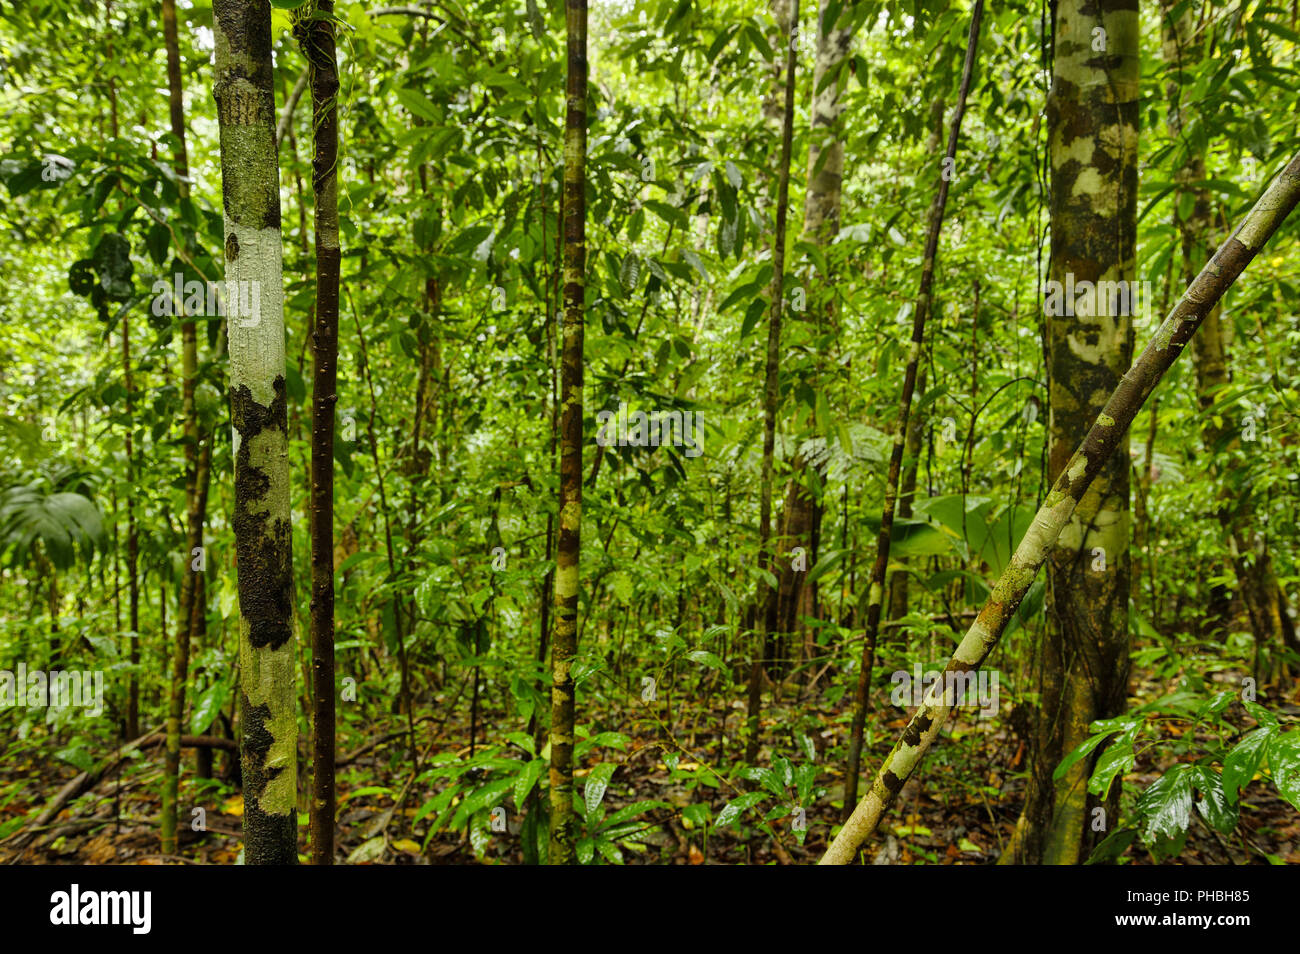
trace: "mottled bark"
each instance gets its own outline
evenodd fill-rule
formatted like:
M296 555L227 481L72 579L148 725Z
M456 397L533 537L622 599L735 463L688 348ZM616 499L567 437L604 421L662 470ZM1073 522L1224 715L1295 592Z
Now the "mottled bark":
M556 559L553 635L551 639L552 674L549 858L549 864L574 864L576 860L577 821L573 808L573 757L575 710L575 689L571 669L577 649L577 631L582 477L585 257L585 168L587 137L587 0L566 0L567 47L566 112L563 183L564 242L563 259L563 340L561 364L559 530Z
M785 76L788 64L786 59L776 54L768 64L767 94L763 100L762 111L764 119L773 135L781 135L784 119L785 93ZM767 35L770 47L778 54L784 49L788 49L792 38L792 28L797 27L798 16L796 0L769 0L768 5L772 20Z
M976 0L973 6L963 71L949 135L945 158L940 165L937 190L931 205L919 287L914 309L911 338L885 486L881 523L867 596L866 629L857 677L846 773L844 811L846 815L857 799L858 780L870 681L879 630L892 537L892 531L912 400L915 390L926 325L931 310L933 275L952 171L979 39L984 0Z
M1085 739L1092 720L1120 714L1126 706L1129 663L1128 603L1130 590L1130 470L1127 438L1114 458L1107 462L1056 543L1048 563L1048 620L1036 649L1038 708L1029 782L1011 859L1019 863L1075 864L1087 845L1105 835L1084 822L1091 806L1085 785L1096 757L1076 763L1058 782L1051 777L1063 757ZM1069 0L1057 6L1053 82L1048 99L1051 237L1050 280L1062 283L1134 281L1136 248L1139 40L1137 0ZM1065 468L1076 436L1087 428L1131 362L1133 339L1131 315L1100 300L1085 314L1052 314L1067 309L1046 304L1046 360L1049 382L1049 473L1053 478ZM1108 819L1118 817L1117 792L1106 807Z
M1121 379L1054 484L967 634L949 659L944 671L973 672L979 668L992 650L1092 484L1124 438L1138 411L1194 335L1205 317L1300 201L1300 157L1297 153L1277 177L1228 240L1222 244L1155 333L1138 359ZM852 861L859 846L870 836L943 727L950 709L938 684L917 709L878 772L871 787L818 863L846 864Z
M337 202L338 119L337 98L339 87L333 19L333 0L317 0L302 9L319 16L296 19L295 32L309 65L314 135L313 179L316 273L315 319L312 340L313 372L310 511L311 583L311 627L313 710L312 794L310 822L312 864L333 865L335 800L335 709L333 535L334 457L340 267L341 256Z
M274 139L275 109L272 83L271 14L268 0L214 0L215 78L225 220L225 263L228 288L248 287L257 307L255 315L228 307L229 389L233 434L235 501L233 520L239 597L244 849L246 864L296 864L297 730L285 366L279 178Z
M848 73L841 71L852 44L852 30L843 24L851 19L851 12L833 0L821 0L818 12L818 32L810 114L810 135L807 180L802 237L819 245L828 244L839 232L844 155L841 118L845 108L842 98ZM826 23L827 13L836 11L840 14L835 24ZM839 74L836 79L828 81L827 77Z

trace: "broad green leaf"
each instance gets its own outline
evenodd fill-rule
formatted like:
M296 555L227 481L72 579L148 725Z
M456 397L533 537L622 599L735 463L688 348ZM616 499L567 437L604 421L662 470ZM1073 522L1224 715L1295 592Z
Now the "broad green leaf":
M517 808L522 808L531 790L546 767L546 762L539 758L528 762L518 776L514 788L514 800Z
M1193 774L1193 766L1183 763L1173 766L1139 797L1136 807L1137 814L1143 819L1143 836L1149 843L1159 836L1174 840L1185 833L1191 821Z
M617 763L603 762L593 768L585 780L583 798L586 813L589 818L594 815L606 793L608 784L617 767Z
M718 815L714 827L724 827L739 819L744 812L761 802L766 796L764 792L753 792L743 794L731 800Z
M1235 829L1238 819L1238 809L1229 803L1224 792L1220 774L1207 766L1195 766L1191 773L1193 784L1203 797L1195 804L1202 817L1213 827L1222 834L1228 834Z
M1268 760L1273 781L1279 793L1296 809L1300 811L1300 731L1292 729L1273 736L1269 744L1268 753Z
M1132 770L1135 764L1133 745L1142 723L1135 720L1116 737L1101 754L1088 784L1088 791L1100 797L1105 798L1114 779Z
M1248 786L1258 771L1267 751L1268 744L1274 732L1272 728L1260 727L1246 734L1224 757L1222 779L1225 796L1229 804L1236 804L1239 792Z

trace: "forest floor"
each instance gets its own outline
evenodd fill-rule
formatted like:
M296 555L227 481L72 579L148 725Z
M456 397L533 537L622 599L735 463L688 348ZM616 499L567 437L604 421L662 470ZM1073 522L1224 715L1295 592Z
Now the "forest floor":
M725 732L716 731L717 712L682 706L671 737L659 719L646 719L644 706L586 713L604 731L616 730L628 737L607 796L608 811L648 799L672 806L648 811L633 844L622 842L624 860L634 864L805 864L818 860L843 801L843 768L825 763L824 751L844 751L850 704L792 699L763 713L765 736L777 746L785 725L814 721L825 727L816 741L818 798L807 809L803 844L792 817L779 817L764 830L763 811L779 803L771 797L736 824L715 828L690 825L680 808L707 801L715 820L729 800L757 786L724 770L743 754L729 735L744 723L743 703L732 701ZM905 787L870 850L875 864L991 864L1009 840L1022 799L1027 767L1026 743L1008 726L1014 719L981 720L964 714L951 722L919 773ZM179 856L161 856L157 828L161 782L161 746L106 773L98 784L71 801L43 831L19 829L0 839L0 864L234 864L239 856L242 797L227 781L196 778L192 753L186 752L180 804L204 804L206 831L195 831L182 812ZM338 861L398 864L521 863L523 854L515 821L474 850L466 833L441 832L426 841L431 815L412 823L420 806L446 785L445 778L409 787L399 806L393 796L411 776L403 718L393 715L390 725L368 724L369 736L347 731L340 738ZM1194 823L1177 864L1300 864L1300 815L1261 784L1243 789L1241 823L1229 838ZM0 762L0 829L42 806L78 772L60 760L33 758ZM872 773L908 720L904 710L891 706L871 714L863 770ZM469 724L428 719L417 724L417 736L427 752L468 753ZM1124 778L1143 789L1170 766L1152 762L1153 747L1139 748L1136 769ZM717 787L686 782L666 764L676 752L679 769L711 765L722 779ZM1278 713L1300 717L1300 685L1269 694ZM1125 853L1124 863L1151 864L1156 861L1138 845ZM590 764L575 768L579 793ZM480 726L501 714L487 710L480 716ZM214 753L219 778L227 754ZM766 766L772 750L766 746L758 761ZM798 751L791 739L787 757Z

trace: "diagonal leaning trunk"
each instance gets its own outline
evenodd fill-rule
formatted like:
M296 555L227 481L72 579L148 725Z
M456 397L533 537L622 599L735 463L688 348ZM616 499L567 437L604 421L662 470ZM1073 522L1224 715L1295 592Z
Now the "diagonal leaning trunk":
M1300 156L1298 152L1268 188L1228 240L1222 244L1155 333L1146 348L1121 380L1061 473L971 627L947 663L944 671L965 672L976 671L993 649L1087 490L1122 440L1140 408L1187 345L1205 317L1300 201ZM937 737L951 709L938 685L927 694L881 767L867 793L821 859L819 864L849 864L859 847L874 831L883 815Z
M218 112L224 209L229 386L235 478L234 528L239 600L245 864L296 864L297 726L285 368L281 234L271 46L271 12L268 0L214 0L215 66L214 91Z
M561 362L559 532L555 579L554 630L551 642L552 666L549 861L553 865L576 863L576 820L573 808L573 765L575 690L571 668L577 649L582 471L582 413L585 270L585 185L587 70L587 0L566 0L568 71L566 85L567 102L563 177L564 250L563 273L564 284L563 345Z

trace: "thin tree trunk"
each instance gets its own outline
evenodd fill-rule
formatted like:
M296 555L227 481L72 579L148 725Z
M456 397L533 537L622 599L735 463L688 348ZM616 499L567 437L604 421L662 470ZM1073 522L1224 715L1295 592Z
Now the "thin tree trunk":
M1008 860L1031 864L1074 864L1101 834L1088 825L1089 808L1102 807L1111 820L1118 814L1117 789L1105 806L1090 803L1085 783L1097 756L1077 762L1059 781L1052 776L1061 759L1086 737L1091 721L1120 714L1126 705L1129 666L1130 520L1130 465L1127 436L1080 504L1047 563L1048 620L1036 648L1039 705L1026 800ZM1052 88L1047 109L1051 182L1051 260L1049 278L1068 288L1084 282L1128 282L1135 278L1136 245L1139 42L1137 0L1102 0L1096 7L1079 0L1067 0L1057 6ZM1054 307L1050 291L1044 302L1050 411L1048 475L1062 474L1074 442L1099 412L1102 396L1112 391L1132 360L1132 308L1116 307L1099 295L1092 308Z
M195 549L202 547L206 502L209 449L206 444L201 454L198 422L194 396L198 373L196 330L195 321L182 316L182 393L187 506L186 549L180 596L176 618L177 631L171 658L171 681L164 753L164 776L161 823L161 852L167 856L176 852L177 812L181 746L180 741L187 688L189 649L193 635L193 611L198 589ZM174 159L178 193L183 199L189 196L189 177L181 70L175 0L162 0L164 42L166 50L171 131L176 141ZM173 304L179 311L183 303L178 301Z
M316 271L315 327L312 339L313 387L311 466L311 630L313 697L313 773L310 827L313 865L331 865L334 859L335 773L335 707L333 537L334 456L340 268L341 256L337 202L338 123L337 112L338 77L333 20L333 0L319 0L313 5L318 16L300 21L295 29L309 63L315 149L313 171Z
M121 355L127 424L124 439L126 462L126 490L125 501L127 525L126 552L129 617L131 635L128 654L131 667L128 678L126 716L126 736L133 737L139 734L139 680L138 671L140 659L138 553L138 534L135 516L135 483L133 438L134 424L134 406L131 364L129 312L124 311L122 318L122 334ZM119 136L118 106L115 80L110 76L107 90L110 103L110 132L113 139ZM112 1L107 0L104 10L106 27L111 31ZM110 39L108 46L108 59L114 58L113 45Z
M396 560L393 542L392 524L382 462L379 455L376 422L377 418L377 402L368 354L368 347L355 302L349 297L360 348L362 370L366 381L369 400L368 427L368 440L379 492L381 513L383 523L387 562L390 578L396 578ZM408 659L400 603L395 597L393 614L397 640L400 671L400 699L407 718L408 733L408 750L414 769L418 771L419 756L414 737L414 720L411 699Z
M1287 642L1282 619L1284 599L1270 569L1271 559L1265 538L1248 524L1249 498L1239 501L1229 487L1221 486L1216 516L1230 543L1239 593L1247 609L1257 646L1283 647ZM1175 179L1179 184L1176 196L1191 195L1189 215L1177 214L1185 282L1190 280L1213 244L1214 218L1210 193L1200 184L1206 177L1205 161L1192 139L1186 142L1188 154ZM1192 356L1196 377L1198 402L1203 411L1215 403L1230 380L1220 310L1215 308L1206 318L1202 330L1193 341ZM1181 70L1203 60L1205 40L1196 36L1190 8L1174 21L1172 5L1163 3L1163 53L1166 61ZM1218 456L1238 444L1234 428L1206 414L1201 434L1211 465L1211 477L1222 482L1225 471ZM1168 122L1170 135L1181 138L1186 119L1179 101L1180 86L1176 78L1168 84L1169 107Z
M248 289L257 314L246 314L232 302L243 295L228 295L230 401L233 430L235 510L232 522L235 536L240 617L240 640L244 855L246 864L296 864L297 712L285 368L279 176L274 139L275 118L271 42L271 13L268 0L214 0L215 88L220 135L227 289Z
M841 7L832 0L821 0L818 12L818 33L813 75L809 148L802 239L822 248L829 244L839 231L844 152L840 119L844 109L840 96L846 79L839 73L852 43L852 30L835 28L826 17ZM806 458L798 452L793 459L782 516L781 547L801 547L807 550L804 566L811 568L819 557L820 523L822 512L822 486L819 475L808 475ZM778 595L778 627L782 636L798 632L800 615L815 612L813 594L805 591L806 570L795 569L794 561L781 560ZM825 319L834 335L838 331L833 300L813 311L818 333L822 332ZM822 387L823 349L816 349L810 385L815 393ZM823 287L833 286L833 275L823 274L817 279Z
M859 769L871 675L879 629L894 518L912 400L916 384L926 325L932 305L931 292L936 257L958 140L978 44L984 0L976 0L973 8L962 75L945 157L941 164L938 190L931 206L920 283L914 310L911 341L885 486L885 495L876 553L868 590L866 628L857 680L846 775L844 810L846 815L857 799Z
M977 617L945 667L945 672L975 672L992 651L1093 481L1121 443L1139 410L1196 332L1205 317L1300 201L1300 152L1293 157L1227 241L1223 243L1156 332L1134 365L1122 378L1052 488ZM890 806L940 732L951 708L937 684L914 714L877 773L874 782L819 863L849 864L859 846L874 832L884 811Z
M770 547L775 428L779 397L778 386L782 313L783 309L786 228L789 200L789 176L792 148L794 101L794 84L797 56L793 39L799 17L798 0L792 0L788 30L785 38L786 72L775 229L772 242L773 272L770 294L770 317L766 356L764 398L764 439L760 489L759 562L760 575L756 599L762 630L754 639L748 687L746 762L755 764L760 745L761 692L767 646L776 629L777 593L768 583L774 558Z
M898 518L911 519L917 483L918 468L927 416L924 411L910 416L904 451L898 506ZM898 621L908 613L910 572L896 570L889 581L889 620ZM927 147L927 155L934 155L943 143L944 98L937 95L931 105L931 131ZM915 390L924 397L927 386L927 368L923 363L919 369ZM905 556L898 556L897 563L905 568L910 560Z
M576 820L573 809L573 765L575 690L571 669L577 648L577 632L582 476L582 412L585 269L585 167L587 136L587 0L566 0L567 45L566 116L564 158L564 303L560 424L559 530L555 579L554 630L551 642L552 674L549 864L574 864L576 860Z
M130 331L129 315L124 312L122 320L122 346L121 350L127 421L125 440L126 470L126 493L125 500L127 523L126 567L128 590L129 621L131 633L129 658L132 667L128 681L128 695L126 720L128 737L138 735L139 721L139 678L137 673L140 657L138 554L138 533L135 515L135 470L133 440L134 418L133 384L131 370Z

